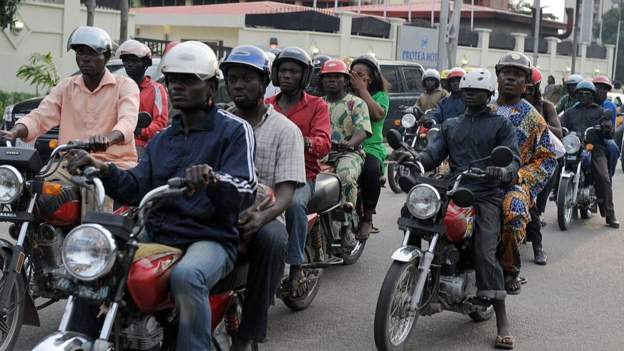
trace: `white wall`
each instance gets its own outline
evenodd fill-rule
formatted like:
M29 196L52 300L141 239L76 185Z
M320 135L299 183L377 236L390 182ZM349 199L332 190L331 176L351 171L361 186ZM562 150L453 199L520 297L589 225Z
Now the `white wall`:
M26 24L24 30L17 35L6 29L0 35L0 81L0 90L4 91L35 92L35 88L14 76L21 65L27 64L30 56L34 53L44 53L51 52L58 70L61 77L65 77L77 70L74 59L74 53L65 51L68 36L76 27L86 24L86 9L80 6L78 0L65 0L65 5L59 5L25 0L19 4L16 17ZM119 40L119 12L102 9L97 9L95 16L95 25L101 27L111 34L113 40ZM130 14L128 22L129 34L134 33L134 15Z

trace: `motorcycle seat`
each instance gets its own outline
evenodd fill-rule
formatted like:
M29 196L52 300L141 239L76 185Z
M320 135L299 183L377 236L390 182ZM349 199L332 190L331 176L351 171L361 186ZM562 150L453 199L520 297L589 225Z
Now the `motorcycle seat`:
M137 251L135 253L133 260L135 262L150 256L170 253L175 254L182 255L182 250L177 248L165 245L154 243L139 243Z
M308 204L307 209L308 214L326 212L341 203L341 183L339 178L337 175L330 173L318 173L315 184L315 190L313 195Z
M227 275L217 282L217 284L210 290L210 294L214 295L226 292L230 290L236 290L244 287L246 284L249 267L249 260L244 260L238 259L235 264L233 270Z

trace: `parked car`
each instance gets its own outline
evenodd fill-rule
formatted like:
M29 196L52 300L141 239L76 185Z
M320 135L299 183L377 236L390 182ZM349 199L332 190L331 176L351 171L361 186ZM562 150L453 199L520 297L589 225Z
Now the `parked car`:
M39 106L44 97L42 96L23 101L6 107L4 113L2 124L2 130L10 130L18 119L26 115ZM49 157L52 150L48 146L51 139L58 139L58 128L54 128L49 131L37 139L34 146L39 152L41 159L45 162ZM119 75L127 75L120 59L112 59L107 63L107 67L112 74ZM146 70L146 75L157 80L161 79L162 74L159 70L160 58L152 58L152 65ZM18 139L18 143L22 146L32 147L32 144L23 144ZM75 72L72 76L79 74L79 72Z
M422 65L414 62L396 61L386 61L379 61L383 76L387 79L391 86L389 91L390 105L389 112L384 124L384 133L391 128L399 128L402 115L400 106L413 106L423 90L422 85L422 75L424 70Z

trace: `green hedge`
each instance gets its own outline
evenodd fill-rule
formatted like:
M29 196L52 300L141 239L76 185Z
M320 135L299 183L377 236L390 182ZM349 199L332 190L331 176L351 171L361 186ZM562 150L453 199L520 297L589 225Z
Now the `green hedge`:
M6 106L31 98L37 96L29 93L11 92L6 92L0 91L0 119L2 118Z

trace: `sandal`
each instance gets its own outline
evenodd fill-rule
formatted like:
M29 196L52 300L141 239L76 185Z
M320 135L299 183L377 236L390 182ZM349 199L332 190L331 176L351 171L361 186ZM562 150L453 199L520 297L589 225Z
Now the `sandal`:
M507 294L512 295L516 295L520 294L522 285L522 280L516 277L510 277L505 280L505 287Z
M380 229L376 227L373 225L370 232L372 234L378 234L380 233Z
M515 340L514 340L513 336L509 335L510 336L500 336L500 335L496 337L495 346L498 349L506 349L510 350L514 348L514 344Z
M358 228L358 232L355 237L357 241L366 241L369 237L373 226L372 221L361 221L359 224Z
M308 294L309 288L309 282L305 273L305 272L301 271L296 280L291 278L290 283L290 297L294 299L302 297Z

